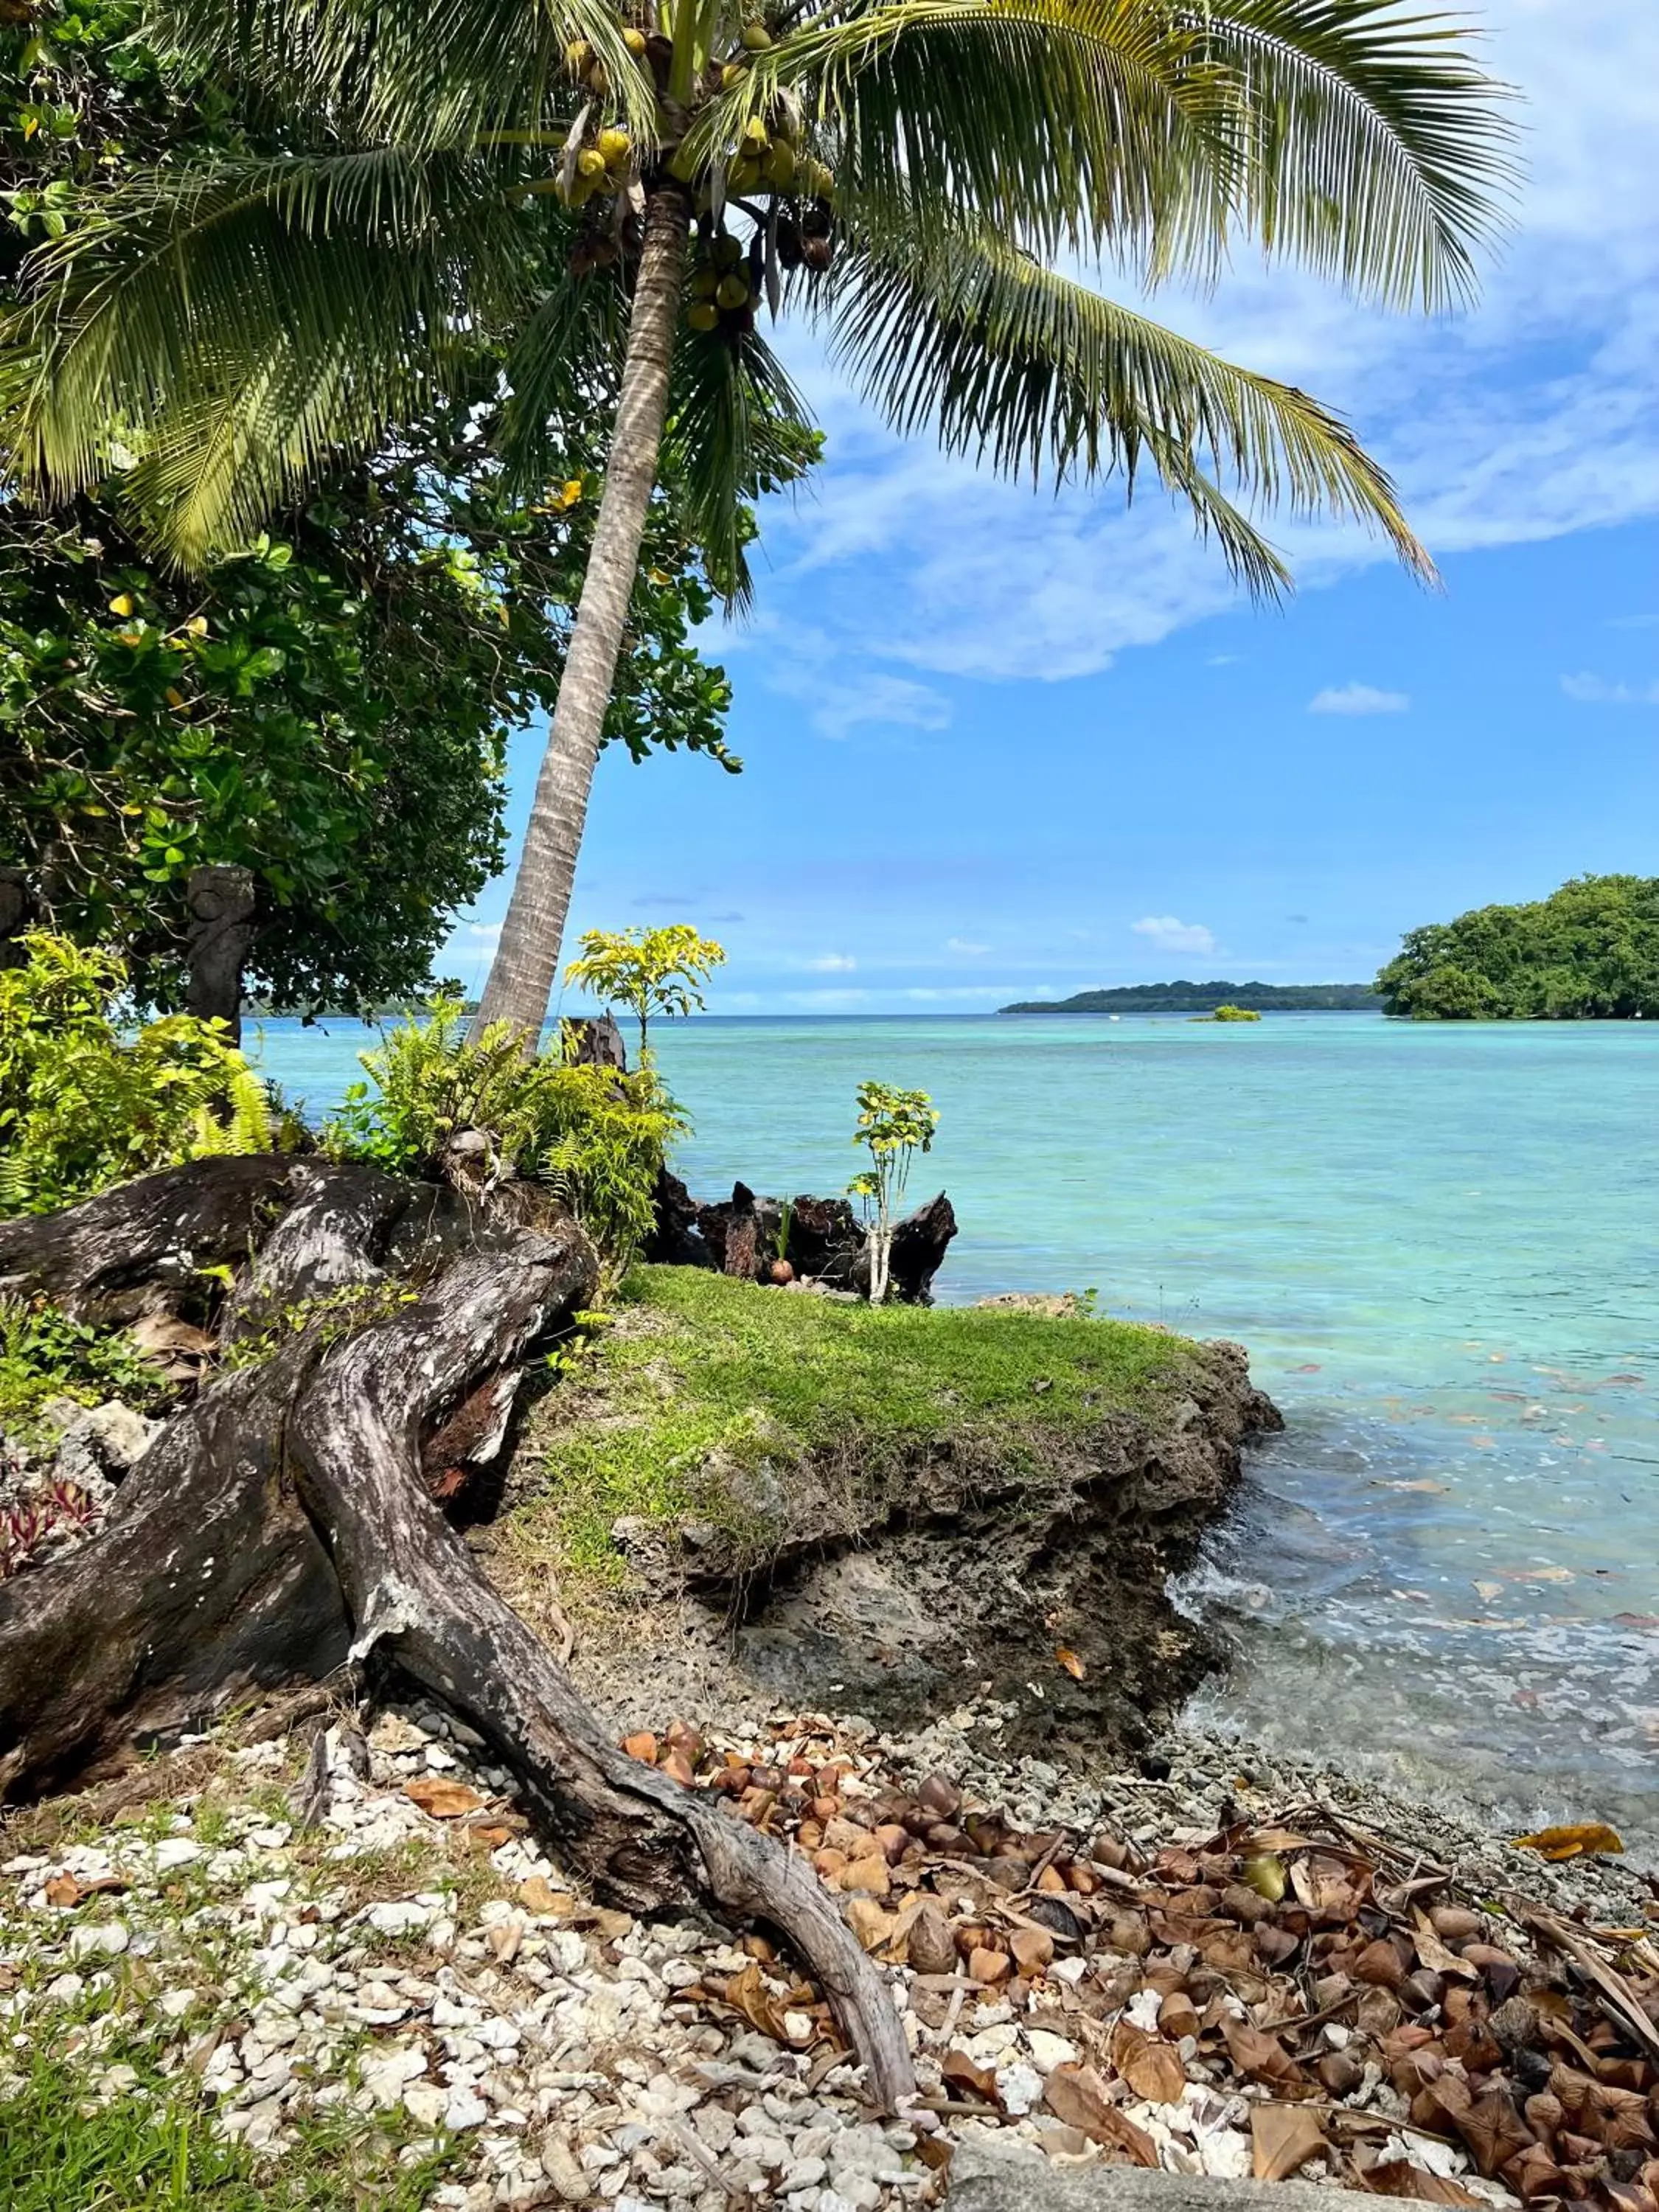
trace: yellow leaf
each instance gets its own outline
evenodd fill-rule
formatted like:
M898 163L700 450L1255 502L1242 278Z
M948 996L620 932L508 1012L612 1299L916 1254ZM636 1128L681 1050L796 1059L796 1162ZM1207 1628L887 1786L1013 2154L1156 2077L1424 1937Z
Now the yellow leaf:
M584 485L581 479L570 479L563 484L558 495L556 504L561 510L566 510L579 503L583 497Z
M191 618L185 626L189 635L200 639L209 635L209 623L205 617L199 615Z
M1626 1847L1617 1832L1603 1823L1553 1826L1516 1839L1517 1847L1536 1850L1547 1860L1559 1862L1588 1853L1622 1853Z
M1066 1647L1057 1647L1054 1655L1056 1661L1063 1669L1075 1680L1080 1681L1085 1678L1085 1667L1076 1653Z
M1286 1873L1283 1861L1272 1852L1263 1852L1246 1859L1242 1869L1244 1883L1271 1903L1279 1903L1286 1893Z
M109 611L115 616L125 618L131 617L136 612L136 603L130 594L123 592L109 603Z
M33 138L40 128L40 118L36 116L30 116L26 122L24 131L26 142Z
M174 708L181 708L185 703L183 695L174 687L169 687L165 695L167 702Z

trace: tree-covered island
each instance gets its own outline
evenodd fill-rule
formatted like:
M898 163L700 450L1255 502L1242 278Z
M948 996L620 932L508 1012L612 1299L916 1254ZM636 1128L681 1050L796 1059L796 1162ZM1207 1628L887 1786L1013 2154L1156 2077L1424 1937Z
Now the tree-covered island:
M1445 924L1427 925L1407 934L1400 954L1382 970L1376 982L1386 1013L1419 1019L1527 1019L1651 1018L1659 1016L1659 878L1607 875L1579 877L1542 901L1475 908Z

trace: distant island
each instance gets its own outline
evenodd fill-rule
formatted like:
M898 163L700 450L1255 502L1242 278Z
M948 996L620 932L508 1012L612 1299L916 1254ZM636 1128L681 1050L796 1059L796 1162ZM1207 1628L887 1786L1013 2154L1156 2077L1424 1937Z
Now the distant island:
M1425 926L1406 935L1401 953L1380 972L1376 983L1386 1013L1420 1020L1659 1018L1659 878L1609 875L1575 878L1544 901L1471 910L1449 923Z
M1377 1011L1382 1003L1376 988L1366 984L1273 985L1259 982L1180 981L1084 991L1060 1002L1018 1002L998 1010L1004 1014L1113 1014L1166 1012L1212 1014L1224 1005L1254 1012L1291 1011Z

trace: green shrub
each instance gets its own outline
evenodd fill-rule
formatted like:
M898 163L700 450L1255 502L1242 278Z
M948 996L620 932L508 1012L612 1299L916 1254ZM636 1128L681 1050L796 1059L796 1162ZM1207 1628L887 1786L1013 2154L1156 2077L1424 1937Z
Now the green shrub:
M516 1024L494 1024L472 1042L459 1001L436 1001L428 1021L404 1023L383 1032L380 1046L358 1056L372 1082L354 1086L323 1133L329 1152L418 1176L439 1172L451 1142L464 1132L482 1132L489 1141L488 1171L544 1181L569 1205L615 1270L624 1267L653 1230L654 1188L670 1143L687 1125L671 1097L650 1068L630 1074L591 1066L568 1065L552 1054L526 1060Z
M43 1299L0 1298L0 1427L27 1442L44 1405L58 1396L92 1405L115 1395L141 1407L155 1402L167 1389L161 1370L123 1334L107 1333L72 1317Z
M267 1151L272 1142L267 1091L220 1024L178 1014L140 1025L129 1018L126 968L118 957L37 933L25 939L26 964L0 973L0 1217L54 1211L133 1176L210 1155Z

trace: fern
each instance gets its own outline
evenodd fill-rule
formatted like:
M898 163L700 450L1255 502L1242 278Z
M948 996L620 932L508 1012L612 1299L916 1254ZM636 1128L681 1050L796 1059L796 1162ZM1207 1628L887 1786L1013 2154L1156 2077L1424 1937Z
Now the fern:
M379 1047L359 1056L370 1082L356 1085L323 1133L325 1151L417 1176L439 1172L452 1139L465 1131L479 1131L488 1139L489 1173L533 1177L551 1189L584 1224L615 1273L625 1269L654 1224L654 1194L669 1146L688 1125L652 1067L632 1074L566 1062L556 1055L526 1060L519 1030L510 1024L492 1024L476 1042L469 1039L460 1004L439 1000L424 1023L405 1023L384 1033Z

